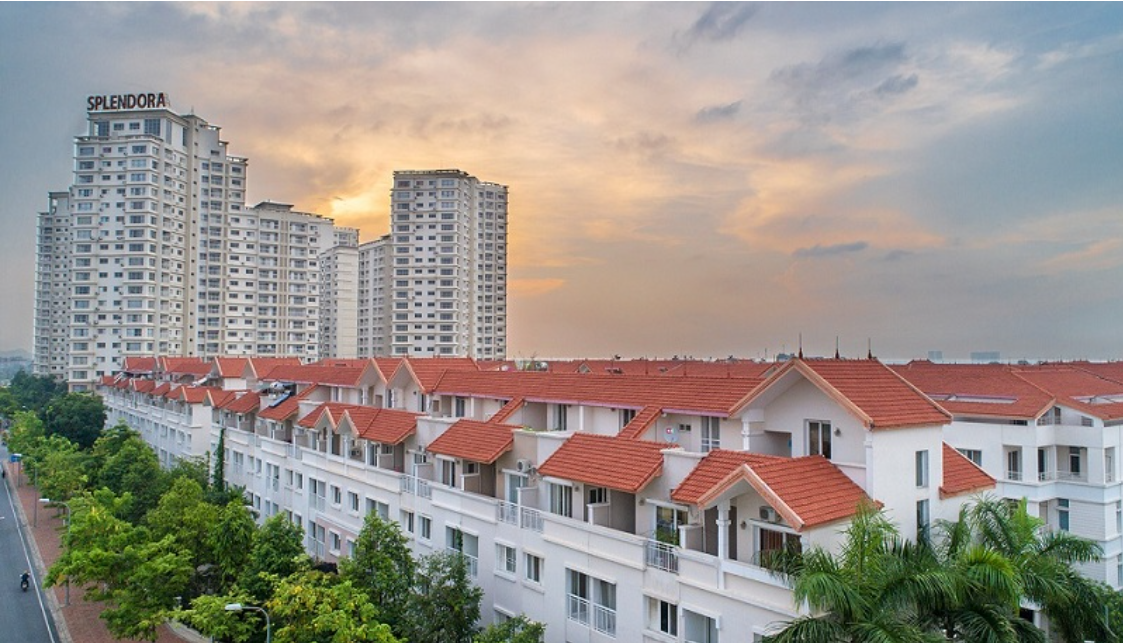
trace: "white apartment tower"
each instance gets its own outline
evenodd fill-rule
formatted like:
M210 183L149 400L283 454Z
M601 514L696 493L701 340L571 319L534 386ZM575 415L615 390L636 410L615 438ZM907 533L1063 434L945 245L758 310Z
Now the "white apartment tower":
M247 159L230 155L219 128L192 114L174 114L164 93L89 97L87 133L75 138L73 186L66 192L51 192L49 210L39 216L35 327L35 372L63 376L75 390L86 389L101 375L112 372L125 356L178 355L280 355L319 356L317 254L333 245L337 236L330 219L291 211L291 206L268 204L246 209Z
M369 248L370 265L366 274L378 272L372 263L379 254L385 258L386 294L383 312L385 332L367 329L368 348L376 353L396 355L427 356L467 356L486 360L506 357L507 200L508 187L479 180L460 170L432 170L428 171L395 171L391 199L391 231L385 248ZM370 322L378 320L377 304L363 304L371 310ZM367 287L372 296L379 289Z

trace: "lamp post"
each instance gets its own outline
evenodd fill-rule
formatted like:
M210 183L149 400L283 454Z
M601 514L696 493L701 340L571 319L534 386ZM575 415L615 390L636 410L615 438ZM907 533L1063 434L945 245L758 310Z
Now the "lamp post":
M225 610L232 612L241 612L245 610L258 611L264 614L266 622L266 643L271 643L271 626L269 613L264 608L248 605L244 605L240 603L231 603L225 605Z
M39 503L47 504L48 503L54 502L63 506L66 510L66 540L63 547L69 547L69 541L71 522L71 509L67 502L59 501L53 501L48 498L40 498ZM70 586L69 582L69 578L67 575L65 589L65 605L69 607L70 601L70 594L69 590ZM37 514L37 503L36 508L36 516Z

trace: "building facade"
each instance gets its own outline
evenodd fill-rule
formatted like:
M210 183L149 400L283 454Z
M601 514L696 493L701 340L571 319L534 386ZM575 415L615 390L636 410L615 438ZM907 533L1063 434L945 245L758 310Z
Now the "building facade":
M230 154L218 128L195 115L173 113L164 94L89 97L87 132L75 138L73 184L67 192L51 192L49 209L39 217L35 326L35 370L67 379L73 389L88 389L124 356L248 354L319 356L317 253L332 247L338 235L330 220L272 204L246 208L247 160Z

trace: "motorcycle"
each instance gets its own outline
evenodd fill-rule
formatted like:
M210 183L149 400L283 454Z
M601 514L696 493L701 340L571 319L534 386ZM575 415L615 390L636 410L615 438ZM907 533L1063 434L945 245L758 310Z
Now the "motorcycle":
M29 589L29 579L26 574L21 576L20 583L21 591L25 592Z

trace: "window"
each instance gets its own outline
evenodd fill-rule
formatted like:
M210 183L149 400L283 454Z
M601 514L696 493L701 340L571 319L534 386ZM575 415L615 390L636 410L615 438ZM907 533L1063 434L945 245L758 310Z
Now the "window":
M515 548L500 544L496 544L496 571L514 575L517 571L517 553Z
M367 498L367 513L373 513L375 514L384 521L389 521L389 505L386 503Z
M441 459L441 483L450 487L456 487L456 460Z
M431 540L431 518L427 516L418 516L418 532L419 538L426 541Z
M608 504L608 490L604 487L587 487L587 494L588 500L587 504L591 505L598 504Z
M683 612L683 617L686 641L693 643L718 643L718 624L716 619L684 609Z
M462 397L456 397L454 401L454 417L464 417L466 408L466 399Z
M476 577L478 573L478 537L472 534L466 533L456 527L448 526L446 529L446 549L460 553L465 557L471 576Z
M702 452L708 452L720 448L720 418L703 416L701 426L701 448Z
M597 631L615 637L616 626L616 599L615 584L588 576L574 570L567 570L567 613L569 619L592 627Z
M558 404L555 409L555 420L553 429L559 431L566 431L567 427L568 405Z
M555 483L550 483L550 512L556 515L572 518L572 487L563 484Z
M1021 480L1021 449L1014 449L1007 452L1007 479L1012 480Z
M359 497L357 493L348 491L348 509L352 512L359 512Z
M677 605L658 599L648 597L648 629L656 631L676 638L678 634L678 612Z
M927 450L922 450L915 453L915 475L917 488L927 488L929 484L929 465L928 456L929 454Z
M331 484L331 501L332 505L336 506L340 506L342 503L342 491L340 487Z
M655 539L661 542L674 545L679 545L679 527L687 524L687 510L666 506L657 506L655 514Z
M533 554L527 553L524 555L525 569L525 577L528 581L539 584L541 583L542 566L544 562L542 558Z
M929 534L930 519L929 512L929 501L926 499L917 502L916 516L917 518L917 536L918 540L922 539L927 541Z
M330 551L337 554L341 551L342 541L340 534L333 531L329 532L330 536Z
M982 467L982 454L981 450L971 449L957 449L957 451L977 465L977 466Z
M620 418L621 422L620 425L621 429L627 426L634 418L636 414L636 409L620 409Z
M415 517L413 512L408 510L402 509L399 515L399 522L404 531L411 534L415 533L415 528L414 519Z
M808 421L808 455L821 455L827 459L831 459L832 450L831 445L831 426L830 422L820 421Z
M1070 531L1070 516L1069 512L1070 506L1070 501L1067 499L1057 499L1058 523L1058 528L1062 531Z
M1078 447L1069 446L1069 471L1073 477L1078 478L1081 473L1081 449Z

